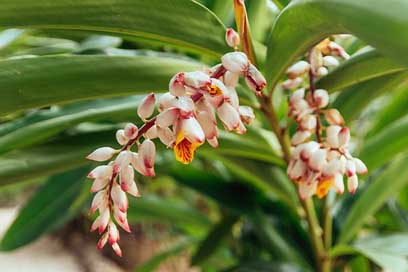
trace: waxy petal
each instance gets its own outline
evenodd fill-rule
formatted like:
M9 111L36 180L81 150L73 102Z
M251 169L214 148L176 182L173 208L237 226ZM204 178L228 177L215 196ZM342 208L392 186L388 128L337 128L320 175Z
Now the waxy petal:
M138 108L137 111L138 116L143 120L147 119L148 118L153 114L155 106L155 101L156 101L154 93L151 93L144 98Z
M97 149L86 157L87 159L95 161L99 161L99 162L108 160L112 158L114 154L118 153L116 152L118 151L110 147L102 147Z
M244 53L240 52L232 52L224 54L221 59L223 66L230 72L238 74L241 74L247 71L249 67L249 62L247 57Z

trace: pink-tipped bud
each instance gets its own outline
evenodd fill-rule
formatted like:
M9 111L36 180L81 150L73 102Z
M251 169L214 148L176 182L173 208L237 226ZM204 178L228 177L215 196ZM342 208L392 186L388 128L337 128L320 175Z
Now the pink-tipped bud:
M114 216L117 222L121 228L127 232L131 233L131 230L128 223L127 218L127 214L123 212L122 212L116 207L114 207Z
M228 28L226 32L226 34L225 39L227 44L232 48L237 48L240 43L240 38L238 34L234 29L230 28Z
M211 83L211 79L209 75L203 72L199 71L195 71L193 72L189 72L184 74L184 81L186 85L190 87L199 89L202 88L209 86Z
M119 232L115 224L111 221L109 224L108 230L109 236L109 243L112 245L116 243L120 240Z
M155 106L155 94L153 93L151 93L144 98L138 108L137 111L138 116L143 120L147 119L148 118L153 114Z
M239 112L242 122L247 125L251 124L251 122L255 119L255 115L253 110L251 107L247 106L239 106Z
M339 146L347 146L349 142L350 138L350 131L347 127L343 127L340 131L338 135Z
M291 145L295 146L300 144L304 142L311 137L312 133L309 131L298 130L292 137L291 140Z
M187 93L186 92L184 84L184 74L185 73L181 72L173 76L169 84L169 90L172 95L177 96L183 96Z
M232 52L224 54L221 59L222 63L222 64L228 71L232 73L241 74L247 71L249 67L249 62L247 57L244 53L240 52Z
M125 193L116 182L114 182L112 187L111 194L112 199L115 206L116 205L119 209L120 211L125 212L127 211L128 207L128 200Z
M255 92L255 94L259 95L266 85L266 80L262 74L260 72L254 65L250 64L248 70L246 74L245 80L248 86L251 90Z
M344 119L341 114L337 109L329 109L324 112L325 117L327 121L330 125L336 125L340 126L344 125Z
M310 64L308 62L304 61L300 61L288 68L287 73L289 79L294 79L308 72L310 68Z
M103 166L98 166L89 173L87 177L93 179L103 179L110 178L112 175L113 171L112 166L108 165L101 165Z
M131 123L129 123L125 126L124 131L124 136L129 139L135 139L137 137L138 133L138 127L135 125Z
M318 108L323 108L327 106L329 102L329 96L326 90L320 89L315 90L313 97L315 103Z
M151 140L147 139L139 146L139 156L141 160L146 168L153 168L154 166L155 159L156 153L156 148L154 144Z
M301 145L300 153L299 154L300 158L304 161L308 161L314 152L315 152L320 148L320 144L314 141L312 141Z
M107 209L102 212L101 213L94 222L91 227L91 230L92 232L98 229L99 234L102 234L105 230L109 222L110 216L110 214L109 209Z
M358 185L358 179L357 175L352 175L354 176L348 177L348 191L352 194L354 194L357 189Z
M106 244L108 240L109 236L108 232L106 232L99 240L97 244L97 248L98 250L102 250L103 248Z
M303 82L303 78L299 77L298 77L294 79L289 79L283 82L281 85L283 89L293 89L299 87Z
M108 203L107 204L107 199L106 190L102 190L95 194L95 195L92 202L90 210L90 214L93 214L97 209L102 208L99 210L104 210L106 207Z
M113 164L113 171L116 173L120 172L123 168L128 166L130 164L131 158L131 152L126 150L120 152Z
M109 147L102 147L97 149L86 157L86 158L90 160L102 162L110 159L114 156L113 155L117 153L117 150L114 149Z
M333 55L339 56L343 58L344 59L349 59L350 57L350 55L345 51L343 47L334 42L330 42L328 45L328 47Z
M230 103L224 102L221 106L217 108L217 113L222 122L226 129L226 130L231 131L237 129L240 125L240 117L238 112L237 111Z
M126 143L130 140L125 136L124 130L122 129L121 129L117 131L115 137L116 135L116 139L119 144L123 146L123 145L128 144Z
M120 248L118 243L114 243L113 245L112 243L112 248L117 256L122 257L122 252Z
M180 97L177 101L176 106L179 110L179 113L180 117L185 118L187 118L193 116L195 109L195 104L193 100L189 97Z
M347 160L346 165L346 174L349 178L350 177L356 174L356 169L354 161L351 160Z
M188 139L191 143L203 143L205 140L205 135L203 130L196 118L192 117L189 118L181 120L181 130L184 137Z
M323 59L323 65L327 67L337 67L339 64L339 62L335 57L331 56L325 56Z
M96 178L93 183L90 191L93 193L97 192L105 188L109 182L111 180L108 178Z
M328 145L332 148L338 148L339 146L339 142L338 133L340 132L341 128L340 126L334 125L330 125L326 130L326 141Z
M365 174L369 171L368 170L365 164L361 160L357 158L353 158L353 161L355 165L356 171L356 173L361 174Z

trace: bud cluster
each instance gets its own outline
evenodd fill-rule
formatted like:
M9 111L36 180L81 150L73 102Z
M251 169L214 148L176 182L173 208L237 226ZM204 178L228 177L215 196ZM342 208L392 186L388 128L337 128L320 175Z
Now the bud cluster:
M131 232L126 217L128 205L126 193L138 197L139 193L134 178L135 171L144 176L155 176L154 166L156 149L152 140L157 139L167 147L174 149L175 159L182 163L187 164L193 160L196 149L206 141L213 147L218 147L218 138L217 115L227 131L234 131L240 134L246 133L245 125L250 123L255 117L252 108L239 105L239 99L235 88L240 77L244 77L249 88L259 95L266 84L264 77L242 52L231 52L222 56L221 63L209 69L203 71L183 72L178 73L172 77L169 83L169 91L158 98L153 93L146 96L139 106L137 112L139 117L144 121L144 125L139 128L135 125L130 123L116 133L116 140L123 147L117 150L110 147L99 148L89 155L88 159L96 161L107 161L117 157L106 165L96 167L87 177L94 179L91 192L96 192L91 209L91 214L99 210L99 215L91 227L91 231L98 229L102 237L97 245L100 250L109 241L118 256L122 254L118 244L119 233L114 221L126 231ZM240 40L232 36L229 43L236 48ZM159 113L155 117L151 118L157 107ZM132 146L137 146L137 153L131 150ZM227 32L227 42L231 34L237 34Z
M329 68L338 66L339 62L338 58L344 59L348 59L350 57L346 51L338 44L328 39L326 39L320 43L313 48L310 52L309 61L300 61L288 68L287 73L288 79L281 84L284 89L293 89L297 88L303 84L306 75L311 71L315 77L319 77L324 76L328 74Z
M298 183L300 196L304 199L309 198L315 194L322 199L332 187L337 193L342 194L344 190L343 176L346 175L348 179L347 185L350 193L354 193L358 185L358 179L357 174L363 174L367 173L367 168L361 160L352 156L349 151L350 131L344 124L344 120L338 109L330 109L326 108L329 103L329 96L326 90L320 89L314 89L314 77L317 70L312 70L309 75L310 79L310 91L306 93L305 89L299 89L294 92L289 100L289 116L293 118L298 126L296 133L291 137L291 144L294 149L287 171L289 178ZM321 43L311 51L310 59L314 58L317 51L324 53L326 48L339 48L334 46L330 47L324 47ZM323 116L328 126L322 126L321 119ZM314 65L310 65L308 69L315 69ZM287 73L293 73L293 66ZM323 44L329 44L325 40ZM315 134L315 140L311 139ZM345 56L346 53L340 53Z

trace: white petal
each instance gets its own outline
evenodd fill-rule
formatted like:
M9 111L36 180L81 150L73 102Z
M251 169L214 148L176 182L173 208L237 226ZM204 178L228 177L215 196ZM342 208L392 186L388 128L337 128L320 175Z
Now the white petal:
M311 197L315 194L317 187L317 182L313 182L309 183L305 182L301 182L300 184L299 182L299 193L302 199L305 200Z
M143 120L148 118L153 114L155 106L155 94L153 93L151 93L144 98L138 108L137 111L138 116Z
M97 192L105 188L108 184L110 180L110 178L99 178L95 179L92 185L91 190L92 193Z
M125 192L127 192L129 190L129 186L130 188L132 182L134 182L134 172L133 167L129 165L129 166L126 167L122 169L122 170L120 173L120 181L121 189Z
M354 176L348 177L348 191L352 194L354 194L357 189L358 185L358 179L357 175L352 175Z
M298 88L303 82L303 78L301 77L296 77L298 78L290 79L289 79L283 82L281 85L283 89L291 89Z
M189 118L181 120L181 130L184 136L185 137L192 143L203 143L205 140L205 136L202 128L196 118L192 117Z
M175 107L177 104L178 99L174 96L168 92L166 93L165 93L159 97L158 102L159 109L162 110L172 107Z
M179 97L179 99L177 101L176 106L180 111L180 116L185 118L188 117L192 116L195 109L195 104L193 100L189 97Z
M211 118L208 112L201 112L197 115L197 119L200 125L204 132L206 140L207 139L211 139L217 136L218 134L216 125Z
M158 132L158 136L161 142L167 147L171 147L172 145L175 141L175 136L173 132L170 128L163 128L159 127L157 131Z
M239 106L239 112L241 119L244 123L248 125L255 119L255 115L253 109L251 107L247 106Z
M290 102L293 103L295 103L301 100L305 97L305 90L306 89L303 88L299 89L294 92L293 93L290 98Z
M239 80L239 76L241 76L237 73L232 73L228 71L224 74L224 83L227 87L231 87L235 88L238 84Z
M186 91L184 85L184 73L180 72L173 76L173 77L170 81L169 86L169 90L172 95L177 96L182 96L186 94Z
M330 125L335 125L342 126L344 123L344 119L341 114L337 109L328 109L328 110L324 112L325 116L325 117L327 121Z
M97 149L86 157L88 158L87 159L95 161L99 161L99 162L108 160L112 158L115 153L116 155L117 151L115 149L108 147L102 147Z
M223 65L229 72L240 74L248 70L249 64L248 58L247 57L244 53L240 52L232 52L224 54L221 59Z
M326 130L326 141L330 147L334 148L338 148L339 146L339 142L338 135L339 131L340 133L341 127L336 125L330 125Z
M250 64L249 68L246 75L245 80L249 88L253 91L258 94L263 90L266 85L266 80L262 74L260 72L254 65Z
M109 241L111 245L112 245L118 242L119 240L119 232L116 226L113 222L110 222L109 225L109 232L108 230L109 236Z
M302 177L305 173L307 169L306 165L303 161L299 160L296 160L293 166L290 170L288 174L289 177L293 180L297 180Z
M156 125L162 128L166 128L174 124L174 123L177 119L179 115L179 109L177 108L169 108L163 111L157 116Z
M96 179L100 178L102 179L106 178L110 178L112 176L113 170L112 166L108 165L101 165L103 166L98 166L94 169L88 174L88 178Z
M338 135L339 146L347 146L349 142L350 138L350 131L347 127L343 127L340 131Z
M121 152L120 152L113 164L113 171L116 173L120 172L123 168L128 166L130 164L131 158L131 152L126 150Z
M323 168L326 162L327 154L327 150L325 149L318 149L312 154L308 162L309 167L313 170L316 171L321 171Z
M310 68L310 64L307 62L302 60L289 67L287 71L288 77L291 79L293 79L304 74L308 72Z
M291 140L291 144L294 146L295 146L302 143L311 137L311 132L309 131L305 131L299 130L292 136Z
M314 130L316 127L317 123L316 116L314 115L309 114L307 115L306 115L301 119L300 126L303 130Z
M123 146L124 145L128 142L129 139L127 139L124 133L124 131L125 130L121 129L116 132L116 139L119 144Z
M240 125L240 117L238 112L237 111L230 103L224 102L221 106L217 108L217 113L222 122L228 131L231 131L238 128Z
M156 148L154 144L151 140L147 139L139 146L139 156L146 168L153 168L154 166L155 159L156 153Z
M339 65L340 64L338 60L335 57L331 56L325 56L323 59L323 65L327 67L335 67Z
M107 204L107 199L106 190L102 190L95 194L95 195L92 202L90 210L90 214L92 214L98 209L101 207L100 211L101 210L104 210L106 207L108 203Z
M344 187L343 176L340 174L336 174L334 177L334 187L337 193L342 194L344 193Z
M322 89L316 89L314 93L314 100L317 106L317 107L322 108L326 107L328 105L329 101L329 96L327 91Z
M301 150L299 154L301 159L305 161L308 161L314 152L315 152L320 148L320 144L314 141L313 141L303 144Z
M110 216L110 214L109 209L107 209L101 213L94 222L91 227L91 231L95 231L97 229L100 234L102 234L105 230L109 222Z
M240 38L238 34L234 29L230 28L228 28L226 32L226 34L225 38L226 42L230 47L235 48L239 45L240 41Z
M111 194L112 199L115 206L116 205L119 209L120 211L125 212L128 208L128 201L125 193L116 182L114 182L112 187Z
M135 125L131 123L129 123L125 126L124 131L124 136L129 139L135 139L137 137L138 133L138 127Z
M329 73L328 69L325 67L320 67L317 71L316 75L320 77L325 76Z
M369 171L368 170L365 164L361 160L357 158L353 158L353 161L355 165L356 171L359 174L365 174Z
M209 75L203 72L199 71L195 71L193 72L189 72L184 74L184 80L185 84L191 87L196 88L202 88L210 85L211 84L211 80Z
M153 125L144 135L145 138L150 139L154 139L158 137L157 126L155 125Z
M347 160L346 165L346 174L349 178L350 177L356 174L356 168L355 164L353 160Z

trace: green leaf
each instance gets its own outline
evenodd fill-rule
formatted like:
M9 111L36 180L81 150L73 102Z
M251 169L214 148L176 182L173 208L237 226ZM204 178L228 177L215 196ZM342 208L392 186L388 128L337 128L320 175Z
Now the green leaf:
M191 262L192 265L198 265L208 259L223 243L227 236L231 234L233 225L239 220L239 217L234 215L224 215L222 219L212 228L205 239L200 243L196 252L192 257Z
M382 53L398 62L408 66L408 57L406 53L408 48L408 18L405 13L408 8L408 2L404 0L394 0L390 1L374 0L299 0L293 1L284 9L275 22L269 39L266 63L266 76L270 87L274 87L288 66L315 44L330 34L343 33L351 33L376 48ZM397 40L394 35L398 35Z
M317 87L325 89L331 92L335 92L365 81L402 71L406 69L406 68L387 57L385 57L376 50L371 50L358 54L350 58L328 74L327 76L323 77L317 81Z
M161 263L167 259L172 256L177 255L186 250L197 243L198 239L188 238L184 238L186 239L181 239L181 240L174 243L175 244L168 247L168 248L163 250L159 253L151 258L140 266L139 266L133 271L138 272L153 272Z
M364 144L359 156L366 164L369 169L374 169L379 166L392 159L397 155L407 150L408 148L408 137L406 137L408 130L408 116L395 121L388 126L383 129L374 136L368 139Z
M339 241L340 244L345 243L352 239L354 235L358 232L361 227L366 220L382 207L386 200L391 197L408 183L407 174L408 176L408 169L406 166L408 162L408 157L406 156L395 160L385 171L380 174L368 188L366 191L363 192L355 202L347 216L340 232Z
M362 111L376 98L382 95L390 92L402 85L406 84L408 76L408 72L398 72L375 78L352 86L346 89L339 94L333 104L333 107L338 109L342 114L346 121L349 121L357 118Z
M400 234L395 234L387 236L375 236L369 237L356 241L353 245L353 247L366 257L370 259L384 269L388 271L398 272L402 272L407 271L408 267L408 233L402 233Z
M151 221L172 223L177 224L181 221L183 225L185 224L198 227L208 227L211 225L211 221L202 213L193 207L181 202L160 198L154 195L147 195L136 199L132 198L128 211L128 218L130 222Z
M167 90L169 78L177 72L185 70L192 70L198 67L198 63L170 58L146 57L73 56L55 56L51 57L43 57L1 61L0 80L0 88L2 92L2 98L0 102L0 115L10 113L35 107L39 107L101 97L110 97Z
M408 113L408 107L406 106L408 103L408 86L405 85L395 92L388 103L382 107L380 111L376 115L374 120L372 126L366 136L366 137L370 137L380 132L387 126L391 124L395 121L404 116Z
M84 187L84 178L90 167L83 167L51 177L48 180L24 206L15 220L9 228L0 244L0 249L5 251L16 249L29 243L43 234L54 230L61 226L66 222L74 217L81 209L87 199L89 186L86 192L86 197L80 197ZM79 198L79 202L75 201Z
M137 37L192 50L196 52L217 56L228 50L224 40L225 28L218 18L206 8L194 1L184 0L81 0L66 1L42 0L37 1L25 0L16 1L10 0L4 0L0 8L0 27L8 27L60 29L83 30L116 34L124 37L131 36Z
M68 128L72 127L83 122L112 119L112 116L124 122L129 120L135 119L136 116L135 111L142 97L129 97L121 99L114 99L88 102L80 104L77 109L73 106L54 111L54 114L47 114L50 118L33 123L32 116L13 121L17 129L8 133L0 138L0 154L16 149L36 144L49 138Z

